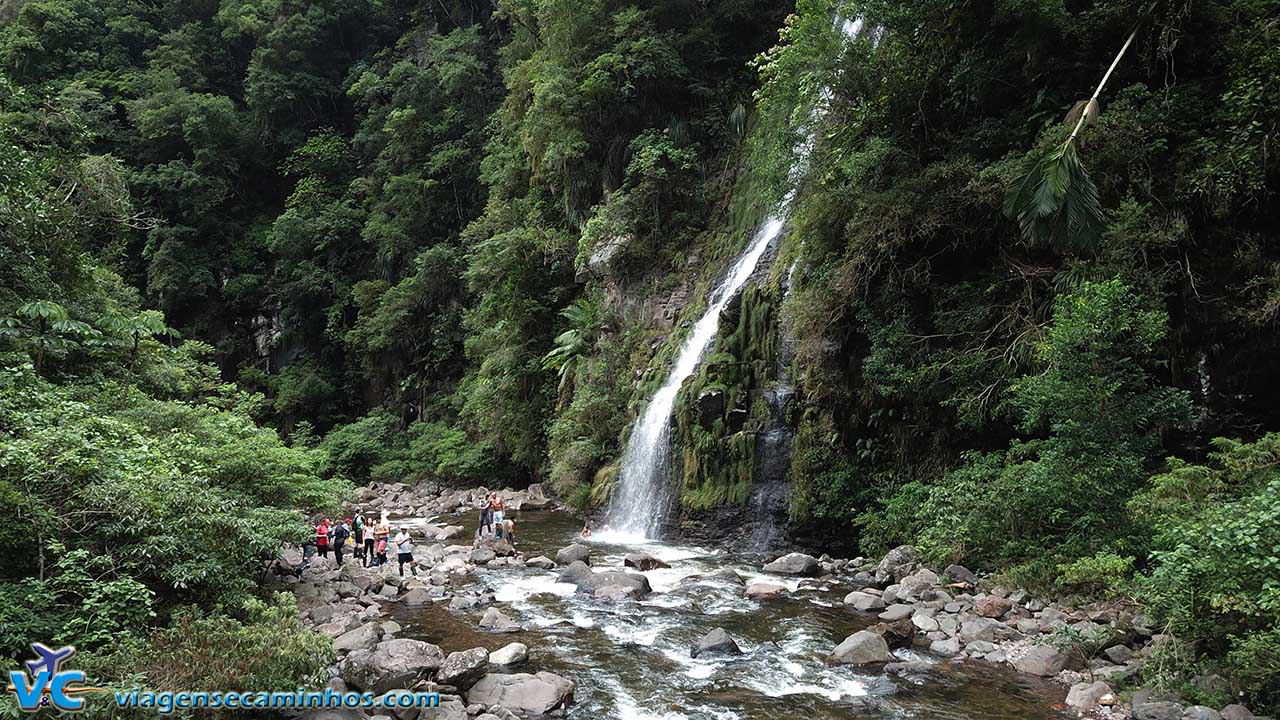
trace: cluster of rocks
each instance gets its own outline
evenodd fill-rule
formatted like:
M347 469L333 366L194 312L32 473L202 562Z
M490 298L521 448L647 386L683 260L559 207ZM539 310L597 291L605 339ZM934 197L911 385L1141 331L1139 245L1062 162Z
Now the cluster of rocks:
M848 561L791 553L763 566L768 573L819 577L834 582L838 572L854 589L844 597L844 605L878 622L845 638L828 656L829 663L856 665L893 664L900 669L913 663L898 663L893 649L912 647L946 657L1009 664L1019 672L1055 680L1070 687L1065 703L1078 714L1120 719L1130 717L1140 720L1236 720L1253 716L1245 707L1233 704L1220 711L1201 706L1184 707L1173 698L1155 698L1140 690L1126 704L1113 689L1137 679L1143 665L1166 637L1153 630L1142 613L1118 604L1097 603L1077 608L1065 602L1046 602L1025 591L985 586L964 566L952 565L940 571L924 566L913 546L899 546L875 563L859 558ZM761 583L747 587L748 596L769 597L785 593L784 587Z
M400 576L397 562L367 567L349 556L340 568L332 558L314 557L304 563L300 551L286 551L279 568L301 568L279 573L274 580L295 594L303 622L332 639L339 659L330 672L332 688L380 694L393 690L439 692L442 698L439 707L386 710L393 714L366 716L358 711L340 711L343 718L370 718L374 720L470 720L506 720L517 716L560 715L574 702L574 682L549 672L519 672L529 659L529 649L518 641L491 652L482 647L446 654L435 644L397 636L402 630L400 624L385 617L384 610L391 603L415 606L447 602L450 610L482 612L478 625L493 633L519 632L523 627L494 607L494 593L473 577L479 567L508 564L540 567L544 558L527 559L503 539L475 539L471 546L442 542L459 534L461 527L414 524L416 571ZM433 497L427 489L391 484L363 490L358 501L367 513L413 514L454 510L480 498L487 491L443 492ZM540 508L545 498L539 490L502 493L513 507L533 497ZM332 712L309 719L336 717Z
M478 511L484 497L496 491L508 509L515 510L538 510L558 507L556 500L548 496L541 484L534 484L523 490L502 489L492 490L482 487L467 489L442 488L429 483L423 483L411 486L401 483L374 483L357 489L353 503L346 503L349 510L359 506L368 517L376 517L383 511L394 517L426 517L434 515Z

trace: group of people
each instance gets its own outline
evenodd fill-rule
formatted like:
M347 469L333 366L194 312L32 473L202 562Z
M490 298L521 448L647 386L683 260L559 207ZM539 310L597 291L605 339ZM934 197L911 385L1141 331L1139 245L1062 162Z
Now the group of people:
M477 531L477 536L482 537L490 536L496 539L505 539L512 545L516 544L514 519L507 516L505 503L497 492L492 492L485 495L480 504L480 525Z
M416 574L417 564L412 555L413 541L407 529L402 526L396 528L397 532L394 538L391 537L391 526L384 513L371 527L358 507L355 515L340 522L331 523L328 517L322 516L315 525L313 542L304 546L305 557L309 559L313 547L321 557L327 557L332 548L337 565L342 565L345 546L350 539L353 546L353 556L362 563L363 567L381 567L388 562L387 552L388 544L394 544L399 565L399 574L403 577L405 564L409 565L412 574Z

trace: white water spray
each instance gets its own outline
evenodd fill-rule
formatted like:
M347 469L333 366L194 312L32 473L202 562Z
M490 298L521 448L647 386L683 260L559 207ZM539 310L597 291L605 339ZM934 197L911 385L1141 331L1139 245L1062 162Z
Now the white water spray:
M657 535L665 512L672 501L673 487L669 480L671 417L677 393L686 379L693 374L717 333L721 313L751 277L763 255L785 226L796 185L807 169L809 156L814 145L817 122L811 122L805 130L805 138L796 149L796 157L788 175L794 189L789 191L776 211L766 218L743 253L735 262L726 278L711 294L707 309L686 338L665 383L650 400L643 415L633 429L623 456L620 472L607 516L608 528L618 533L637 538L651 538ZM847 38L855 36L861 28L861 20L849 21L837 17L833 25ZM811 114L815 118L826 111L831 92L824 86L819 95L819 101Z

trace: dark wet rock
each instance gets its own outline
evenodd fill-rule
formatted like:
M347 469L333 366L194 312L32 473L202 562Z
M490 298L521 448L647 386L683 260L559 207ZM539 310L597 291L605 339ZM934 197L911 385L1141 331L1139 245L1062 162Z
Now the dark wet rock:
M574 702L574 682L549 672L540 672L535 674L489 674L480 679L466 694L469 704L482 704L488 706L500 706L520 715L542 715L566 708Z
M624 565L642 571L648 571L661 568L670 568L669 564L647 553L632 553L626 555L624 559Z
M883 637L876 633L868 630L863 630L850 635L834 649L827 659L828 663L838 665L861 665L892 662L896 659L890 651L888 646Z
M963 583L970 586L975 586L977 583L976 575L966 567L956 564L951 564L944 571L944 576L955 582Z
M587 564L579 560L571 563L561 569L558 575L558 581L573 584L580 587L591 582L590 578L593 573Z
M575 543L558 551L555 559L557 564L564 566L579 562L589 565L590 561L591 551L589 547Z
M441 666L444 656L439 647L425 642L409 639L394 639L381 642L372 650L356 650L347 655L340 665L340 675L349 686L360 690L381 694L394 689L410 688L419 682L429 679Z
M453 686L463 691L468 689L487 673L489 662L489 653L484 647L477 647L469 650L451 653L446 657L437 674L437 681L442 684Z
M709 389L701 392L696 399L696 404L698 415L698 422L704 429L711 430L715 422L723 416L726 405L724 391L717 389Z
M892 622L881 622L868 629L883 637L890 648L909 648L914 642L916 635L916 628L909 617Z
M1033 647L1025 654L1014 662L1014 667L1022 673L1044 677L1051 677L1056 675L1067 667L1069 657L1050 645L1038 645Z
M696 658L703 655L726 654L737 655L741 654L741 650L732 637L722 628L717 627L703 636L691 650L691 655Z
M522 643L511 643L490 653L488 659L491 665L506 667L518 666L524 663L528 660L528 647Z
M801 553L789 553L763 566L764 571L779 574L810 576L818 574L819 565L817 559L809 555Z
M745 581L733 568L723 567L705 576L711 579L722 580L734 583L740 585L745 585Z

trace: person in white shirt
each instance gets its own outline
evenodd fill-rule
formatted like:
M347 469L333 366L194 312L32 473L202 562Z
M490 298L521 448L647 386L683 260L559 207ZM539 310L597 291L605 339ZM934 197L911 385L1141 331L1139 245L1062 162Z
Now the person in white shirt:
M410 535L404 527L400 527L394 541L397 548L397 555L399 566L399 575L403 576L404 567L407 562L410 566L411 570L411 574L416 575L416 563L413 558L412 552L413 542Z

